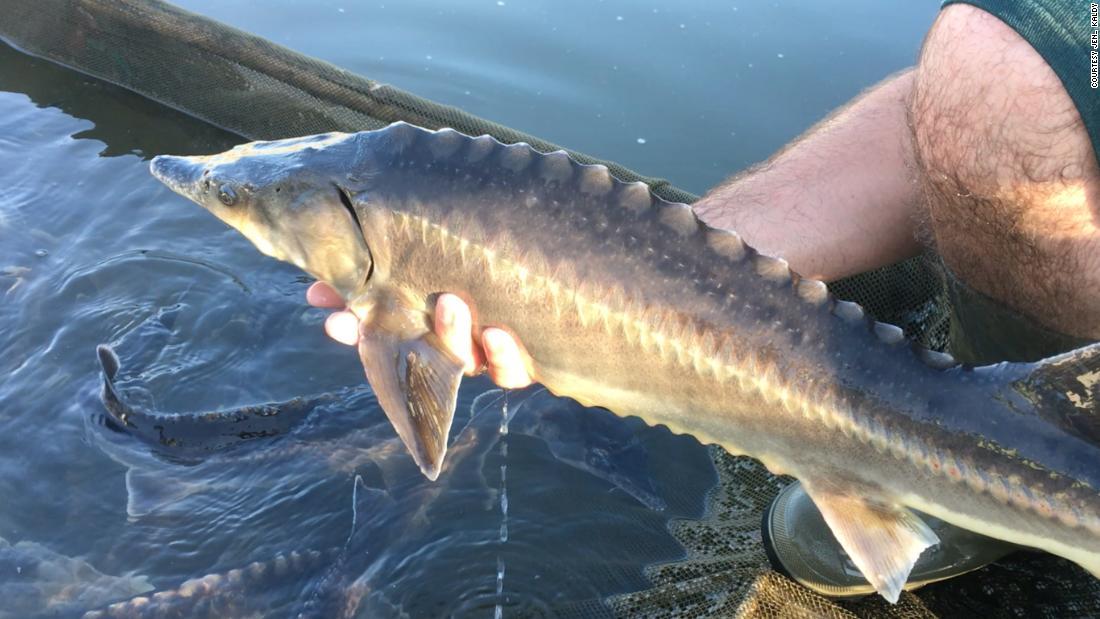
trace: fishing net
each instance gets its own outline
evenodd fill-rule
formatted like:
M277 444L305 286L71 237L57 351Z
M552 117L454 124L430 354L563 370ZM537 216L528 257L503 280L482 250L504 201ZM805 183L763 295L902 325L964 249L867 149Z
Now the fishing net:
M718 448L710 448L719 479L709 494L703 518L671 522L669 531L686 549L682 560L649 566L646 571L653 588L609 598L606 602L613 617L645 617L675 619L716 617L786 618L791 617L867 618L1002 617L1100 617L1100 586L1095 578L1066 560L1039 553L1022 552L974 572L903 594L897 604L891 605L875 594L855 601L834 601L814 593L772 570L765 553L760 533L763 512L790 479L771 475L763 466L748 457L734 457Z
M195 118L248 139L272 139L323 132L377 129L399 119L429 128L452 127L467 134L490 134L506 143L525 141L544 153L560 146L362 77L233 28L158 1L114 0L7 0L0 26L0 38L22 51L125 88ZM971 574L903 595L898 605L888 605L875 595L856 602L830 602L770 570L761 542L762 512L788 479L775 477L749 458L735 458L715 448L712 458L720 480L710 493L704 515L696 520L673 520L669 530L685 549L681 560L649 566L647 574L651 587L601 600L582 601L558 609L562 615L581 617L707 617L714 616L797 617L1100 616L1100 594L1097 581L1066 561L1040 554L1021 554ZM933 261L920 257L831 284L836 295L862 303L876 318L902 326L908 336L938 350L948 344L948 312L943 281ZM697 197L657 178L643 176L617 164L569 150L579 162L605 164L621 180L646 182L664 199L691 203Z

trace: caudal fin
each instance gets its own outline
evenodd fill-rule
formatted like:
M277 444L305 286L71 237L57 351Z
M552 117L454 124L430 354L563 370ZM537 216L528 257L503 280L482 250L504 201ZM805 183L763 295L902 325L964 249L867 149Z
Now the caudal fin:
M1031 364L1022 364L1015 369L1024 375L1011 383L1016 390L1034 403L1036 414L1068 433L1088 442L1100 445L1100 343L1096 343Z
M1100 491L1100 342L1032 363L1004 363L976 368L957 368L958 377L973 387L961 390L941 420L941 426L953 432L979 436L987 449L1022 462L1068 484L1066 491L1081 485Z

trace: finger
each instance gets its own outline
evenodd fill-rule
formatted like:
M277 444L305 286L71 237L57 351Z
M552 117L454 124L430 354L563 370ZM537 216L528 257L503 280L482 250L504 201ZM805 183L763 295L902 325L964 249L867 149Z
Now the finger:
M474 374L481 364L481 357L480 352L474 344L473 339L471 314L468 306L462 299L452 294L441 294L437 301L435 316L435 331L446 348L464 364L464 372L469 375Z
M332 287L325 283L319 281L312 284L306 291L306 299L309 304L317 307L328 308L342 308L346 305L345 301Z
M354 345L358 342L359 324L357 317L350 312L344 311L335 312L328 316L325 322L325 331L331 338L341 343L349 345Z
M487 328L482 335L482 342L485 348L486 361L489 373L494 382L503 388L514 389L526 387L532 383L523 356L514 338L507 332L497 328Z

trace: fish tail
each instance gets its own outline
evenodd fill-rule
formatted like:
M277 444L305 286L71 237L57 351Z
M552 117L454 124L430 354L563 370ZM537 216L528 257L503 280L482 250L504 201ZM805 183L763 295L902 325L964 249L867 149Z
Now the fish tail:
M115 385L115 381L120 369L120 362L118 356L109 345L101 344L96 347L97 356L101 366L103 380L102 385L101 397L110 415L111 421L124 425L130 425L127 421L130 411L130 407L124 403Z
M1007 364L1016 371L1007 371L1011 386L1033 404L1036 413L1068 433L1095 444L1100 444L1100 343L1094 343L1035 363L1023 364Z

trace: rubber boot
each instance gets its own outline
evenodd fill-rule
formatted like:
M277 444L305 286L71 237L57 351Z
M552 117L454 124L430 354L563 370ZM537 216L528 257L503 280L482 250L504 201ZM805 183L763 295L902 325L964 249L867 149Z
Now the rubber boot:
M795 581L827 597L840 598L862 597L875 592L838 543L818 510L798 481L782 490L763 515L763 541L769 559L774 569ZM904 589L909 590L972 571L999 559L1021 547L980 535L918 512L918 514L940 539L940 544L925 550L917 560Z

